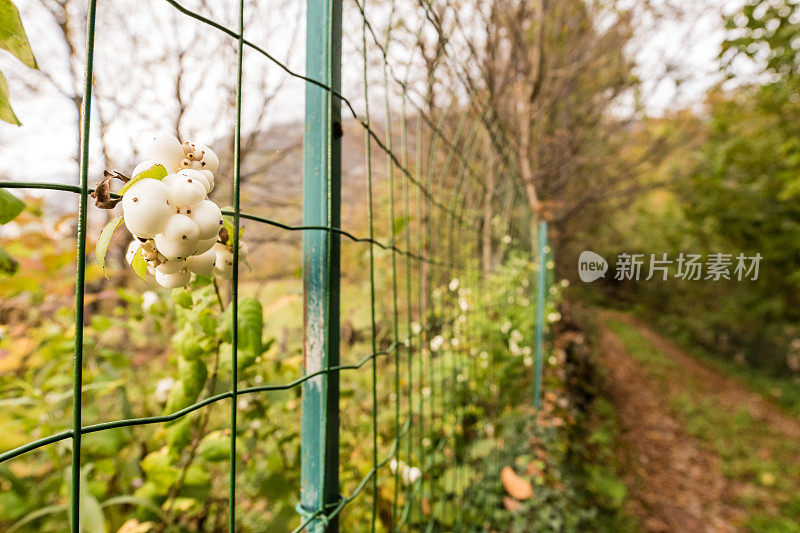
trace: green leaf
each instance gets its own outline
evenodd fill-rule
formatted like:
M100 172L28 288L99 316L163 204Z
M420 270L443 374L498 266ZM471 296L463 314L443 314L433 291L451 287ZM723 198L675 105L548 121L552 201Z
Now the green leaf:
M166 494L179 477L180 473L177 467L173 466L170 456L166 452L166 448L153 452L144 457L140 464L141 468L145 473L149 482L153 483L158 494Z
M13 522L19 519L26 514L28 503L26 496L27 490L19 494L13 490L7 490L0 493L0 520L7 522Z
M96 245L96 257L99 264L106 279L108 279L108 276L105 270L105 257L112 237L117 228L123 223L123 216L117 216L108 222L101 232ZM137 254L141 255L141 247L137 250Z
M10 100L8 88L6 80L1 71L0 74L0 119L8 123L20 126L21 123L15 114L10 104Z
M167 434L168 432L167 440L170 451L178 455L191 443L192 437L192 425L193 421L191 417L187 416L181 419L168 429Z
M25 209L25 203L4 189L0 189L0 224L6 224L18 216Z
M230 454L230 438L226 436L220 431L216 431L211 433L205 437L200 444L197 451L198 456L207 461L212 462L228 461Z
M186 394L188 401L187 406L196 401L202 389L206 382L208 375L208 370L205 364L199 360L191 361L179 360L179 373L184 386L184 394Z
M241 300L238 307L239 321L239 350L251 355L256 356L262 354L263 313L261 303L256 299L252 297L248 297Z
M142 279L146 281L147 277L147 263L143 257L143 250L141 245L137 250L132 260L131 265L136 274Z
M19 265L18 261L5 251L4 249L0 248L0 272L10 276L14 275L19 269Z
M204 334L208 336L212 336L216 333L217 327L217 319L214 312L209 309L205 309L201 311L197 318L197 322L200 326Z
M204 276L196 275L190 286L191 289L196 289L208 286L213 283L213 276Z
M184 360L194 360L202 356L205 352L204 348L200 345L201 338L195 331L191 324L187 322L184 327L176 332L172 338L172 343L175 350Z
M14 55L27 66L34 69L38 69L38 67L23 27L22 22L17 9L13 3L9 0L0 0L0 48L7 50Z
M208 376L208 369L202 361L198 360L188 361L182 358L178 359L178 374L180 378L172 388L164 410L165 413L173 413L182 409L192 404L196 401L206 383ZM175 425L177 421L172 421L166 425Z
M156 484L151 481L147 481L134 492L134 497L152 502L152 505L157 507L164 499L166 495L166 492L161 492ZM141 520L153 520L160 517L163 519L163 514L154 513L150 506L141 506L137 513Z
M492 439L480 439L473 442L469 447L469 454L471 459L481 459L489 456L496 451L497 443Z
M393 225L393 231L395 235L401 233L406 226L409 221L409 216L403 216L395 219Z
M466 487L471 486L474 475L474 470L469 466L466 465L447 468L440 479L441 486L445 492L459 496L463 495Z
M217 329L217 334L221 342L228 343L232 342L232 305L228 305L220 315L219 317Z
M178 494L182 497L194 499L200 502L208 498L211 487L211 477L208 471L207 465L197 464L192 464L186 470L186 474L183 487Z
M121 196L125 194L134 184L142 179L153 179L160 180L167 176L168 174L165 167L161 164L157 164L152 167L139 173L135 176L122 187L118 193Z
M191 309L193 306L193 299L191 293L184 288L174 289L172 296L174 302L181 307L187 309Z

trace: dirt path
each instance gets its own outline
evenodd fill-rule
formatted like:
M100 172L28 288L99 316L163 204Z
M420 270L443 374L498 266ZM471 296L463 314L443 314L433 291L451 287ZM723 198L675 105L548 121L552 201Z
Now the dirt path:
M724 376L688 355L673 343L665 339L634 318L624 314L604 313L601 317L601 339L609 396L618 409L622 434L621 457L625 481L631 491L631 513L639 517L645 530L653 532L724 532L741 530L744 513L735 503L735 495L742 492L742 486L720 474L718 457L699 443L670 412L668 394L682 383L670 383L667 391L626 351L620 339L604 325L608 319L621 320L636 328L642 336L676 362L684 375L693 377L702 383L704 395L713 396L719 404L732 412L744 408L756 419L791 439L800 439L800 423L729 377Z
M639 332L643 336L677 363L686 372L692 374L701 380L707 393L715 396L720 404L731 410L745 408L754 419L762 421L781 433L792 439L800 440L800 420L790 417L773 404L767 401L757 394L746 389L736 379L720 374L715 370L687 354L674 343L666 339L655 332L636 318L625 314L609 314L604 316L621 320L635 327Z

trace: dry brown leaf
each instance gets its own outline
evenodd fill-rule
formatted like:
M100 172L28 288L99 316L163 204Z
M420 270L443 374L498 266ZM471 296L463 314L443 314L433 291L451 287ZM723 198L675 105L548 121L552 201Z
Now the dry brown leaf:
M130 181L127 177L118 172L111 173L106 170L104 173L104 178L96 187L90 196L95 199L95 203L98 208L105 209L112 209L121 201L121 197L115 198L112 197L111 185L114 179L119 179L124 182Z
M500 477L504 488L509 495L518 500L524 500L533 497L533 489L530 483L516 474L510 466L507 466L502 469Z

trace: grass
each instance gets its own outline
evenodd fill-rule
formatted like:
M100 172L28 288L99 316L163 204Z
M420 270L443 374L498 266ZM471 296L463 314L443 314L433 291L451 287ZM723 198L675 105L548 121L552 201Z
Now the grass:
M738 503L748 512L744 526L754 532L800 532L800 466L800 445L773 428L766 426L742 408L731 411L714 396L709 394L700 380L682 368L646 339L632 325L613 319L607 325L621 340L627 351L647 368L648 372L660 383L669 400L670 410L682 421L688 432L698 439L702 445L716 453L721 460L721 473L736 482Z
M777 376L760 369L730 360L721 359L696 346L686 346L686 343L680 343L682 348L690 354L725 374L735 378L750 390L762 396L779 407L789 415L800 418L800 379L795 376Z

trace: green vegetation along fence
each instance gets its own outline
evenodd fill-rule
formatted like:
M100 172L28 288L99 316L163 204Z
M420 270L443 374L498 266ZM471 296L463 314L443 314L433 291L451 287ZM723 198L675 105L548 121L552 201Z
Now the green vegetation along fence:
M174 413L83 425L82 416L87 228L90 187L89 156L96 1L89 1L79 185L0 181L2 189L46 189L78 193L78 207L72 427L0 454L0 463L63 440L72 441L70 515L72 532L81 532L81 440L84 435L116 428L174 421L217 402L230 400L230 458L229 531L236 531L237 398L266 392L302 388L302 482L297 531L336 531L348 505L362 498L369 512L346 530L375 530L381 522L387 529L431 531L469 529L461 510L470 495L465 447L478 420L472 407L480 398L499 396L500 373L527 374L537 407L541 396L547 277L547 227L533 217L501 130L482 103L486 97L468 84L462 22L445 32L435 9L425 0L414 6L414 15L382 5L372 20L366 0L345 7L340 0L310 0L307 5L306 72L299 75L245 37L244 1L239 0L238 29L228 28L172 0L166 2L211 31L223 32L237 43L237 83L233 162L233 209L224 213L233 217L234 261L238 266L238 229L243 219L302 234L304 305L304 375L288 383L242 387L237 376L239 345L239 272L235 267L231 284L232 360L230 390L206 397ZM306 94L303 157L303 223L299 227L240 211L240 147L242 116L242 55L248 49L281 67L288 76L305 80ZM344 275L367 280L371 353L346 364L340 356L341 279ZM342 228L342 136L364 131L365 237ZM356 433L340 408L341 394L349 387L352 394L370 395L371 433L368 446L372 466L361 479L339 480L349 460L340 454L340 444ZM486 320L500 328L512 303L524 307L531 330L511 336L516 357L509 364L487 359L481 345L486 340ZM342 8L357 10L343 20L360 20L360 72L353 84L363 87L363 95L347 99L342 93ZM490 273L507 257L520 257L522 280L508 300L492 300L497 294L487 285ZM341 272L342 238L368 251L368 272ZM369 373L370 390L353 390L352 373ZM407 60L403 78L395 56L407 56L409 47L422 51L416 60ZM436 45L425 48L421 36L432 34ZM394 40L401 17L408 29ZM500 416L501 407L478 416ZM375 120L374 105L383 109L382 118ZM352 61L344 75L354 76Z

